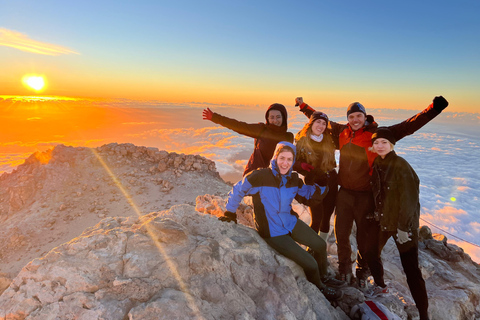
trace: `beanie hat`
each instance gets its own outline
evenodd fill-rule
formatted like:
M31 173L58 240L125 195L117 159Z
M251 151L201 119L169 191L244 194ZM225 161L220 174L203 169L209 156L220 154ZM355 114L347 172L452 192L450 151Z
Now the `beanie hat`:
M287 127L287 111L284 105L277 103L275 103L269 106L265 115L266 122L269 123L268 121L269 111L272 110L276 110L282 113L282 127Z
M349 105L347 109L347 117L352 113L357 112L361 112L366 115L366 111L364 106L358 102L354 102Z
M372 144L376 139L381 138L387 139L388 141L394 145L395 145L396 141L396 140L392 132L386 127L379 127L372 136L371 138Z
M328 126L328 124L329 120L327 115L324 113L319 111L314 111L310 117L309 123L310 125L314 123L316 120L321 119L325 121Z

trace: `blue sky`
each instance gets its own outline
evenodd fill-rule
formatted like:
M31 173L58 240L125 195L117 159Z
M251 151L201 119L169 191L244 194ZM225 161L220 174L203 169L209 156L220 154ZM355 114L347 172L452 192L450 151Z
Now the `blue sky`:
M53 56L35 54L0 45L0 68L9 72L0 76L0 94L28 94L25 88L16 88L15 78L28 71L44 74L50 82L44 95L58 95L109 98L154 99L170 102L189 102L193 101L267 105L276 101L288 104L299 94L312 103L335 107L346 106L350 101L359 100L365 105L377 108L402 107L415 110L436 95L443 95L451 102L453 111L477 112L475 105L480 97L480 24L477 17L480 7L479 1L409 1L397 2L375 1L360 2L354 1L235 1L85 1L75 2L53 1L0 1L0 28L19 32L36 41L61 46L75 52Z

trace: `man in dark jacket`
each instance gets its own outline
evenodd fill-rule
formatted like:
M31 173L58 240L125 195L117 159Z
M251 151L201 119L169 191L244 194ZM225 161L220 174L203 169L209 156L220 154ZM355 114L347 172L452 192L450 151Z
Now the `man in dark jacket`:
M293 144L293 134L287 131L287 109L281 104L275 103L269 106L265 115L266 123L247 123L232 119L213 112L208 108L203 110L203 119L208 120L221 125L238 133L244 135L254 138L255 142L254 150L250 157L243 174L244 176L248 173L259 168L267 168L272 157L277 143L281 141L287 141Z
M351 248L349 238L354 220L357 227L357 243L358 247L356 272L359 287L364 289L369 272L365 256L366 245L365 241L367 237L366 230L367 217L373 217L374 203L370 184L373 162L378 155L368 150L372 145L371 138L378 126L373 117L367 114L364 105L354 101L347 109L348 124L341 124L331 121L329 123L330 132L340 151L339 170L338 174L340 189L337 196L336 206L335 231L337 243L340 278L350 284L352 277L352 269ZM448 106L448 102L441 96L434 98L433 103L421 112L402 122L388 127L396 141L414 133L438 115ZM315 110L304 103L302 98L297 98L296 102L304 114L309 117Z

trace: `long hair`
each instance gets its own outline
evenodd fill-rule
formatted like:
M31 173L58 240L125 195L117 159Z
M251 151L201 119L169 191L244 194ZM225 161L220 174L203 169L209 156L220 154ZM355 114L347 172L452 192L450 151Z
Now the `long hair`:
M297 134L295 138L297 150L297 159L302 158L306 160L310 164L314 166L318 166L322 171L327 171L332 168L329 168L329 164L330 160L328 156L324 156L319 159L317 152L315 152L312 142L313 140L309 137L312 133L312 123L308 121L304 126ZM320 148L321 154L325 155L330 154L334 154L335 150L335 146L332 138L330 133L330 129L327 127L323 133L323 141L319 144Z

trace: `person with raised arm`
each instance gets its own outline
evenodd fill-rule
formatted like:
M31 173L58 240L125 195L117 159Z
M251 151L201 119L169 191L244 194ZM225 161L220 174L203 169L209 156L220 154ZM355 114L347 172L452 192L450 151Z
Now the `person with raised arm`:
M340 188L337 195L335 214L336 214L334 227L337 244L339 269L339 279L351 284L353 279L352 270L351 248L349 239L354 221L357 227L357 233L356 237L358 246L356 272L357 284L361 289L366 290L369 271L367 262L365 258L367 233L366 228L367 220L373 216L375 206L370 182L373 162L378 155L368 149L372 146L371 137L378 126L372 115L368 115L364 106L357 101L349 105L347 109L347 124L340 124L329 120L330 133L340 152L338 176ZM414 133L441 113L448 105L447 100L441 96L437 96L427 108L402 122L388 127L397 142L406 136ZM303 98L299 97L295 101L301 111L309 118L315 110L303 102Z
M287 110L282 104L274 103L267 110L265 116L266 123L247 123L226 117L212 111L208 108L203 110L203 119L208 120L232 130L240 134L255 138L254 149L244 170L243 174L244 176L248 173L259 168L265 168L269 166L269 162L272 157L273 153L278 142L283 141L293 142L294 135L287 131Z

